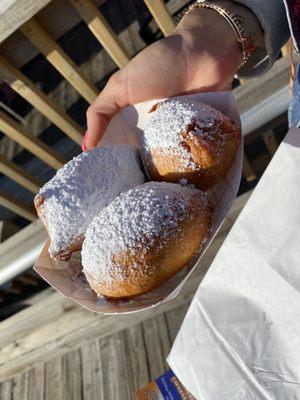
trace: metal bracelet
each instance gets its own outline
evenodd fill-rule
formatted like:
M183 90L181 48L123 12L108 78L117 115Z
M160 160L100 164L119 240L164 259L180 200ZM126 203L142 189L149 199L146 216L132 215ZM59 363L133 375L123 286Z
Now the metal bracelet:
M243 57L238 69L245 65L251 55L255 50L255 42L253 37L245 32L243 25L244 19L243 17L239 15L233 14L228 10L221 5L216 3L205 0L198 0L190 6L185 14L196 8L204 8L213 9L226 19L236 34L237 36L237 41L242 51Z

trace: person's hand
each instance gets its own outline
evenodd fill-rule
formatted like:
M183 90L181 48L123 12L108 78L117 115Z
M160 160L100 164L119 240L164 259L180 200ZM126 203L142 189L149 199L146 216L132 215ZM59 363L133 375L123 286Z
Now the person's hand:
M196 9L184 17L172 35L156 42L142 51L125 66L111 77L103 90L87 111L87 129L82 148L86 150L96 147L110 120L123 107L144 101L203 91L219 91L230 90L232 81L242 57L241 51L237 43L235 34L226 20L213 10Z

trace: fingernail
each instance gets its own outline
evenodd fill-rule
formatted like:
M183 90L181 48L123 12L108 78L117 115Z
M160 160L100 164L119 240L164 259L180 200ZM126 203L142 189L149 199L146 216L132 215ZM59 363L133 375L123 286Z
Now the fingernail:
M86 143L88 135L88 131L87 130L83 138L82 146L82 150L83 152L87 151Z

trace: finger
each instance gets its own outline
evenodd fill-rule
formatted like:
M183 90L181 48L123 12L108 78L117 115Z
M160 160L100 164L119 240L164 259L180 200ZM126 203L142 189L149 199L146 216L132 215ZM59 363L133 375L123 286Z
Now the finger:
M125 68L117 72L110 78L105 87L96 99L87 110L87 136L85 139L85 145L86 149L91 149L97 146L102 136L110 121L122 107L128 105L129 99L128 101L127 85L126 81L127 77L127 73Z

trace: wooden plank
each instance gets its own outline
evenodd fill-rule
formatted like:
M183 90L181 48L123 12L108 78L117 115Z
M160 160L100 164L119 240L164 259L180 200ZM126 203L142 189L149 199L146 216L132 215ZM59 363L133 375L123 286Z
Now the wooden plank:
M45 366L42 362L41 364L37 364L34 368L28 371L28 390L27 394L28 400L44 400L44 372Z
M80 71L76 64L71 59L38 22L33 18L20 27L20 30L31 42L47 59L60 73L90 104L97 98L97 89L92 84Z
M165 36L172 34L175 28L175 24L165 4L162 0L144 0L145 3L153 16L159 27Z
M216 237L192 275L176 298L153 309L131 315L106 316L93 313L86 310L58 293L54 293L44 300L1 322L0 331L0 375L3 380L26 368L31 368L37 363L76 348L95 338L103 338L162 314L178 307L190 301L198 287L204 275L224 240L229 230L252 192L248 192L237 199L233 206L228 219L222 226Z
M142 324L138 324L123 331L122 331L124 347L126 358L127 368L130 372L129 379L130 392L134 393L140 388L145 386L149 383L150 379L150 374L149 372L147 355L142 327Z
M103 379L104 399L114 399L131 400L134 394L130 392L129 379L129 373L126 363L126 356L124 349L124 345L121 333L117 333L113 335L103 338L100 342L100 347L103 370Z
M39 285L40 280L38 276L35 276L28 273L25 273L21 275L17 277L16 276L16 281L26 285L37 286Z
M13 162L7 159L0 154L0 172L16 182L20 185L24 187L28 190L34 193L38 193L39 189L41 186L41 182L19 166Z
M8 84L20 95L58 127L73 140L80 145L82 141L83 129L74 121L56 104L30 81L27 77L14 67L10 62L0 55L0 74L2 79Z
M20 231L21 228L17 225L11 221L7 220L3 220L1 221L0 222L0 243L4 242L6 240L10 237L12 236L19 231Z
M147 354L149 369L150 380L152 380L163 374L168 368L168 366L165 360L168 355L171 348L171 344L170 339L168 335L168 331L164 315L159 315L155 318L152 318L143 322L142 327L144 336L145 346Z
M164 314L168 328L168 331L170 338L171 343L173 343L179 330L185 316L187 312L189 305L189 303L187 303L180 306L173 310L171 310L167 313Z
M271 130L269 130L263 133L263 140L271 156L273 156L277 150L278 148L278 143L275 136L274 132Z
M126 65L129 61L129 57L125 48L117 36L107 22L95 5L91 0L69 0L72 5L73 5L94 35L115 62L120 68Z
M12 399L15 400L29 400L27 396L28 388L28 376L26 372L25 373L19 374L15 376L14 375L13 382Z
M24 126L10 118L4 113L0 111L0 130L6 135L39 158L54 169L58 169L62 167L66 161L49 147L40 140L34 137L28 133Z
M12 379L8 380L7 380L1 383L0 384L0 400L12 400L12 389L13 383Z
M23 24L23 23L34 15L52 0L23 0L21 5L19 0L6 0L0 4L0 43L4 41L8 37Z
M102 364L99 339L87 343L82 346L80 350L81 351L82 373L82 386L83 396L84 400L105 400L104 395L103 370L105 368Z
M243 175L244 175L247 182L251 182L255 180L256 179L256 175L254 170L251 165L246 155L244 153L243 164Z
M77 12L68 1L56 0L52 0L48 5L41 10L39 12L35 17L38 21L51 36L55 40L59 38L64 34L69 31L77 24L81 22L81 18ZM16 31L3 42L1 48L1 53L5 56L18 68L22 67L24 65L38 54L37 49L22 35L20 31ZM138 40L144 45L138 35L138 24L135 20L129 27L120 32L119 36L121 41L126 44L126 48L128 49L128 42L126 39L126 33L133 30L131 29L136 26L136 40ZM169 0L167 6L170 14L174 15L177 11L179 9L189 1L185 0ZM123 7L126 7L124 11L130 15L137 13L138 2L123 2ZM94 4L98 7L106 0L93 0ZM134 52L137 52L137 47Z
M76 25L82 21L79 15L68 1L56 0L51 0L39 13L34 15L37 20L51 36L55 40L57 40ZM20 68L36 56L39 52L23 35L19 30L17 30L4 41L1 45L1 53L5 56L18 68ZM105 0L95 0L95 4L98 6L102 4ZM14 29L17 29L26 21L25 21Z
M291 41L288 41L281 49L282 56L284 57L288 57L290 53L290 45Z
M1 205L6 208L17 214L30 221L34 221L37 217L37 216L33 208L12 197L12 196L1 190L0 191L0 205Z
M66 400L70 399L75 400L82 400L82 393L81 388L82 390L81 367L81 356L80 351L77 349L68 353L62 357L62 383L63 393Z
M34 247L40 244L41 245L45 242L48 236L44 227L39 219L36 219L35 221L18 232L0 244L0 268L5 267L3 266L8 265L23 254L25 254L29 251Z
M255 78L247 79L245 83L239 86L232 91L236 99L238 106L241 115L258 104L263 101L279 89L289 84L289 76L290 66L288 58L282 58L275 62L272 68L265 74Z
M20 123L25 124L26 124L26 120L17 113L4 103L1 100L0 103L0 107L13 117L19 121Z
M62 399L63 394L62 377L62 356L58 356L48 361L44 364L44 393L45 391L44 399L47 400L58 399Z

